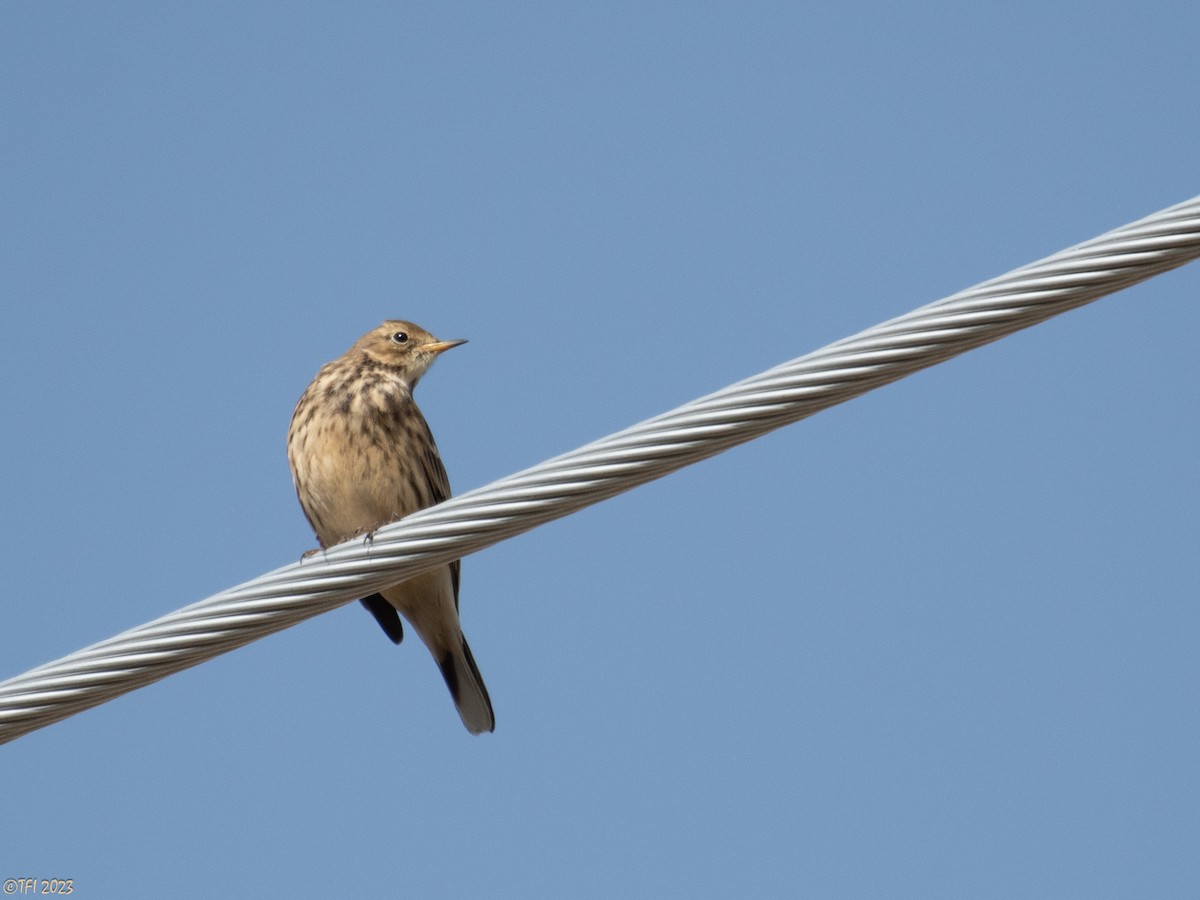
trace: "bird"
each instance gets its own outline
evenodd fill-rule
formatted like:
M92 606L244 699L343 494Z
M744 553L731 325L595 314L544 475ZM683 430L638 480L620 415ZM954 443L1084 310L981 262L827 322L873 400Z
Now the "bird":
M410 321L388 320L359 338L344 355L322 366L295 406L287 437L287 454L296 492L304 513L323 548L360 536L368 540L379 527L450 497L449 480L429 426L413 398L414 387L438 357L466 340L442 341ZM454 561L360 600L395 645L401 642L404 632L401 616L412 626L437 662L465 728L474 735L494 731L495 717L490 697L461 627L459 614L460 560Z

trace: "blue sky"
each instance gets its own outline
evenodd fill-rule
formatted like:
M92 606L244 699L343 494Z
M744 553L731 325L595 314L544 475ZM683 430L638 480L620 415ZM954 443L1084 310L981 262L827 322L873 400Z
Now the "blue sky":
M294 402L318 367L384 318L403 317L470 344L441 360L417 390L457 491L480 485L922 304L1197 194L1197 10L1185 4L911 4L164 4L9 3L0 8L0 278L4 429L0 677L8 677L291 561L315 543L294 498L282 444ZM862 398L465 560L462 618L497 711L495 735L467 735L426 652L412 640L395 649L354 604L0 747L0 877L74 878L79 896L463 896L1188 897L1200 891L1198 514L1200 271L1194 264Z

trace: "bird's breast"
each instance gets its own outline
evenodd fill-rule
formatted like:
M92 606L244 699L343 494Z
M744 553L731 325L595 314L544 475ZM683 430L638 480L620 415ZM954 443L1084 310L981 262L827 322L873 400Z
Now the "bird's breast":
M365 384L346 397L329 397L317 410L302 419L298 409L298 424L288 445L299 498L323 543L327 546L373 530L434 502L420 472L422 436L429 431L412 397L388 384Z

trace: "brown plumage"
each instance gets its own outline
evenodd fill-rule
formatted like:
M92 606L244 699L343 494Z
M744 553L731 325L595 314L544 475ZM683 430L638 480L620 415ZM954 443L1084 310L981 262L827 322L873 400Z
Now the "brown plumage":
M451 496L449 482L430 429L411 395L414 387L439 354L465 341L440 341L411 322L391 320L362 336L343 356L323 366L296 405L288 435L288 456L299 501L323 548L362 535ZM458 610L460 564L459 560L361 600L395 644L404 635L397 611L411 624L438 663L466 728L476 734L495 730L491 702L460 625Z

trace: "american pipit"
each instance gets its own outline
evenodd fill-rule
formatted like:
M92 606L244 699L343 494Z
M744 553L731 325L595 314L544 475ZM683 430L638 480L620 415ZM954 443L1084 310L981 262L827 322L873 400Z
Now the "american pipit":
M450 497L449 481L430 430L411 393L438 355L466 341L439 341L420 327L405 321L388 321L361 337L343 356L323 366L296 405L288 435L288 457L299 501L323 548L376 530L381 526ZM495 722L491 702L460 625L458 610L460 562L456 560L443 568L423 574L361 600L395 644L400 642L404 633L398 611L412 625L438 663L465 726L472 734L494 731Z

